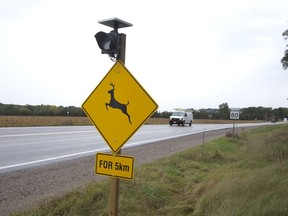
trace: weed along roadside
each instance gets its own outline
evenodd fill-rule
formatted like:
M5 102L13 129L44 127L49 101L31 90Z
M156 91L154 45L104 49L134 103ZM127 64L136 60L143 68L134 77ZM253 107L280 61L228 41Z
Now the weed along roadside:
M119 199L119 215L190 215L195 216L214 215L218 216L227 215L267 215L271 216L288 215L287 205L288 201L288 124L282 124L246 130L241 132L234 139L230 137L223 137L205 143L205 149L200 145L181 152L135 168L134 181L122 181L120 187L121 191ZM30 215L108 215L109 181L105 180L87 185L84 189L71 192L44 205L27 212L15 214L19 216Z

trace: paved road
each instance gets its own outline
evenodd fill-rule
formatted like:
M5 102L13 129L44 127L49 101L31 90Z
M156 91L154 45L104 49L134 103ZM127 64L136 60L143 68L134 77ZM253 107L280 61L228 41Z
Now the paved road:
M92 182L99 181L107 178L100 175L95 175L95 153L90 153L90 156L82 155L81 157L56 163L53 159L51 163L44 166L40 166L34 167L40 163L34 163L32 168L23 170L24 166L13 167L16 169L21 169L10 173L8 168L1 170L6 173L0 173L0 216L10 215L11 213L30 209L41 203L43 204L49 200L67 193L84 187ZM206 127L205 142L223 136L227 131L231 131L232 125L219 125L215 127L211 125L194 125L192 127L179 127L161 126L143 126L139 132L126 144L122 152L125 155L133 156L135 159L135 167L155 161L196 146L203 142L203 131ZM79 135L82 128L86 136L91 133L98 135L93 127L70 127L65 133L64 128L60 127L58 128L45 128L50 130L49 132L45 130L45 133L49 133L48 139L53 140L59 133L74 134L75 130ZM22 136L22 138L26 136L33 140L33 135L27 135L36 133L39 136L44 136L42 128L39 132L29 133L32 131L20 127L15 135L9 128L4 134L16 137ZM163 138L156 136L162 132L169 131L169 135ZM183 136L178 138L154 142L153 141L181 136L182 135L192 134L194 135ZM228 126L228 129L207 132L213 128L224 128ZM254 125L239 125L238 131L243 131L242 127ZM5 135L0 135L0 146L3 146L2 142ZM127 148L130 145L139 145L135 147ZM93 148L96 149L94 141L92 141ZM141 141L141 136L145 136L144 141ZM39 128L31 128L29 129L39 130ZM145 145L150 139L151 143ZM1 150L0 157L4 155ZM80 146L82 140L80 138ZM26 130L20 132L22 129ZM50 143L45 139L44 141Z
M67 127L30 127L0 128L0 173L2 173L45 164L95 154L95 152L101 152L110 151L110 149L101 136L93 126L69 126ZM216 130L228 128L232 128L232 123L230 124L210 124L206 125L198 124L183 127L164 125L145 125L141 127L129 141L125 144L123 148L151 143L154 142L183 136L192 134L201 133L205 130L206 131ZM238 124L237 127L248 127L256 124Z

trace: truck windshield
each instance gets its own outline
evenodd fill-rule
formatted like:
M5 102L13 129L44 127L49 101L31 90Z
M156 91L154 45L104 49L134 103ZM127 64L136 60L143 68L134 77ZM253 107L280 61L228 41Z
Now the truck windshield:
M173 114L171 115L176 116L183 116L185 114L182 112L173 112Z

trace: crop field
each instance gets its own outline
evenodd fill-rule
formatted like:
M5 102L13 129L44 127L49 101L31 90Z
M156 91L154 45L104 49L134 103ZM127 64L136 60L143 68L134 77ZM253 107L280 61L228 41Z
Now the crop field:
M0 127L19 127L42 126L85 126L92 125L90 121L87 117L73 117L65 116L67 117L57 116L0 116ZM232 125L233 120L219 120L207 119L209 120L203 119L194 119L193 123L196 124L224 124L231 123ZM169 119L165 118L151 118L147 120L145 124L168 124ZM237 121L238 123L253 122L262 122L260 121Z
M92 125L87 117L75 117L47 116L0 116L0 127L19 127L40 126L73 126Z

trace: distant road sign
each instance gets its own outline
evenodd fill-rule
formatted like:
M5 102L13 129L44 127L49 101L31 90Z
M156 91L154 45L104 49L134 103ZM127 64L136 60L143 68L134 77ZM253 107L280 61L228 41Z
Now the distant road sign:
M118 60L82 105L83 109L91 121L93 123L114 153L118 152L120 149L128 140L140 127L156 110L158 106L154 100L149 95L123 64L123 63Z
M239 119L240 116L239 111L230 111L230 119Z
M134 167L134 157L107 154L99 153L98 152L96 156L95 173L97 174L104 175L121 178L128 179L133 179Z

